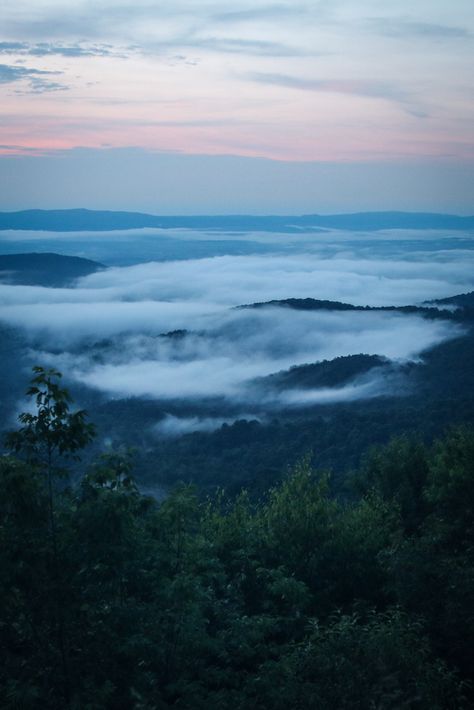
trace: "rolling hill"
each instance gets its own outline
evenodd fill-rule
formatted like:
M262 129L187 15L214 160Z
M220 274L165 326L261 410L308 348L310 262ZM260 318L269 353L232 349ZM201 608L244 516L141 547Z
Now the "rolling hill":
M88 259L77 257L66 256L54 253L27 253L21 254L0 255L0 283L6 283L12 285L35 285L53 287L63 287L68 285L76 279L104 269L104 265Z

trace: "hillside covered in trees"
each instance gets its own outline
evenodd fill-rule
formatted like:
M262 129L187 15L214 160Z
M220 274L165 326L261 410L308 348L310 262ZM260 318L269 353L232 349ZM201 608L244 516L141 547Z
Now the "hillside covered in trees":
M407 437L395 439L386 447L373 449L350 479L351 496L330 496L330 473L313 470L304 459L278 484L257 497L244 491L233 497L222 490L208 499L190 486L180 485L161 503L140 493L133 479L133 461L129 452L117 450L101 457L73 483L67 474L70 463L92 440L95 432L84 411L74 411L57 373L37 368L29 393L35 405L20 417L20 428L6 442L11 453L0 461L3 494L0 503L1 604L0 635L3 662L0 671L0 705L5 708L176 708L229 710L307 708L417 708L425 710L473 707L471 650L474 640L474 524L474 430L458 426L429 447Z

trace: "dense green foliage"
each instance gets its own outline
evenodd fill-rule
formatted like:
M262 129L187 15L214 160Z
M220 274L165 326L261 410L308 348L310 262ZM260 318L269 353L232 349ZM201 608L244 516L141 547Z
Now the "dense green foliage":
M132 477L132 456L119 451L101 457L72 488L57 476L92 433L83 412L70 413L67 394L59 385L55 373L38 370L32 393L37 402L36 414L23 415L21 428L10 440L18 455L1 458L0 539L0 640L3 663L0 667L0 707L5 708L76 708L80 710L170 708L241 710L260 709L420 708L426 710L469 707L472 703L470 653L474 640L474 431L459 427L430 448L401 437L368 456L353 482L358 493L349 504L331 497L329 475L312 471L306 459L259 501L244 492L232 499L223 492L206 501L190 486L181 485L160 503L139 493ZM53 444L55 458L43 458Z

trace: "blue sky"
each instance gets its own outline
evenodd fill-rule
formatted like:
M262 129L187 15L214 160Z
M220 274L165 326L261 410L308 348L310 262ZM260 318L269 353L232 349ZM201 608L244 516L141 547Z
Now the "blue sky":
M360 209L411 209L473 213L474 107L473 73L474 5L471 0L400 0L396 3L373 0L268 1L176 0L172 2L85 0L19 0L0 9L0 208L55 207L87 207L181 213L350 211Z

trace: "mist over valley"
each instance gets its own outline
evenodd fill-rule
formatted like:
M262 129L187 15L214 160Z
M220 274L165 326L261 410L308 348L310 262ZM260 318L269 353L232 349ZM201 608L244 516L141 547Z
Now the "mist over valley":
M38 364L61 371L78 400L98 422L102 442L108 445L138 438L143 444L142 479L165 486L170 475L164 452L178 445L190 450L200 441L205 448L224 432L248 431L233 448L259 446L253 470L270 469L277 478L306 449L318 460L342 470L353 464L364 448L362 444L347 452L343 445L335 455L330 439L319 447L319 439L331 430L330 422L348 412L354 423L361 416L388 417L379 440L408 425L405 417L398 423L389 410L439 394L444 381L434 382L430 371L453 342L471 348L471 295L458 304L455 297L474 290L474 238L469 231L416 230L328 231L297 233L246 231L241 223L239 230L150 229L101 232L3 231L0 250L0 304L4 341L9 343L4 365L9 373L3 384L3 430L13 425L15 414L25 406L22 394L31 366ZM304 442L284 446L278 462L259 439L275 436L275 427L304 426ZM234 485L235 461L229 464L229 485ZM185 479L190 475L184 462L181 468ZM225 447L215 460L225 460ZM332 437L341 438L336 425Z

